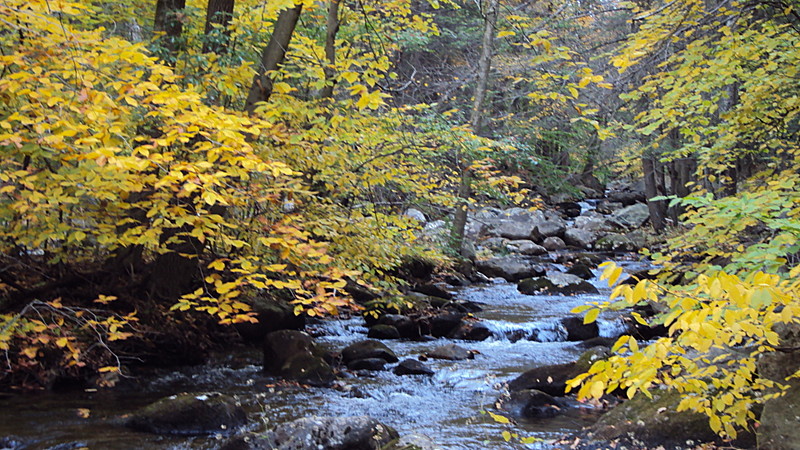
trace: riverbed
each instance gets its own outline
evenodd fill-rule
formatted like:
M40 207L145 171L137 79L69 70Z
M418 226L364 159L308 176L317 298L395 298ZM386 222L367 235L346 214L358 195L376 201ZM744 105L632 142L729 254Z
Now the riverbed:
M401 435L416 434L427 436L442 449L523 448L550 449L549 442L593 422L601 411L576 403L566 413L554 418L503 424L496 422L485 411L500 412L496 407L504 392L506 383L529 368L576 360L585 349L576 342L568 342L560 321L573 308L586 302L607 300L608 289L596 278L593 282L602 292L598 295L556 296L519 294L514 284L499 282L463 288L456 292L457 299L478 303L484 310L473 315L488 326L494 336L483 342L456 342L475 353L475 359L460 361L429 360L425 362L436 371L434 376L396 376L389 370L341 379L337 388L308 388L282 382L261 373L261 352L247 351L218 356L205 365L175 370L154 371L124 388L103 391L79 390L0 397L0 448L29 449L123 449L146 448L171 449L213 449L220 445L227 436L193 437L168 437L130 431L121 425L126 414L159 398L182 392L220 392L235 395L249 412L251 432L269 429L271 425L310 415L369 415L397 429ZM319 343L332 350L340 350L352 342L366 338L367 330L361 317L330 319L311 325ZM423 342L391 340L383 341L401 358L417 358L434 348L454 341L442 338ZM622 330L622 324L614 316L600 316L600 335L616 337ZM504 440L503 431L539 439L536 443L525 445Z

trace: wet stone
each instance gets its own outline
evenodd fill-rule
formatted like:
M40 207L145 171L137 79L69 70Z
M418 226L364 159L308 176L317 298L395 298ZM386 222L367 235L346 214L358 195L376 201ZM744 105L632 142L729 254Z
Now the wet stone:
M372 339L398 339L401 337L399 332L397 328L391 325L378 324L371 327L368 332L368 337Z
M393 372L397 375L422 375L431 376L435 373L432 369L423 363L417 360L411 359L405 359L398 364L395 368Z
M352 344L344 349L342 352L343 361L347 364L352 361L363 359L380 358L390 363L399 361L394 352L381 342L373 340L366 340Z
M475 356L466 349L455 344L448 344L436 348L426 354L428 357L436 359L453 360L464 360L473 358Z
M384 367L387 362L383 359L379 358L369 358L365 359L361 359L352 361L347 364L348 369L356 371L359 370L366 370L377 371L384 370Z

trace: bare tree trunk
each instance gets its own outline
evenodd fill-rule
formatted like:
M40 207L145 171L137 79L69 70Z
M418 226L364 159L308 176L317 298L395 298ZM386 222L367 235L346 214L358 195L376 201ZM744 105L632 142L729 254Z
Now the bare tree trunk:
M338 14L339 10L340 0L330 0L328 7L328 11L326 27L326 36L325 51L327 64L324 70L326 84L320 92L320 98L332 98L335 84L334 78L335 74L334 66L336 61L336 53L335 40L339 29L340 23Z
M181 12L185 7L185 0L157 0L154 24L154 31L164 33L161 42L164 48L168 50L169 54L174 57L180 46L179 42L181 37L183 24L181 18Z
M273 81L270 73L278 70L285 57L293 33L302 10L302 3L296 3L293 8L286 9L281 12L275 24L273 32L267 47L263 51L259 70L254 79L246 101L244 110L251 115L254 111L257 103L268 101L273 89Z
M489 74L491 67L493 55L493 46L495 35L495 30L498 12L498 4L499 0L488 0L486 6L482 50L479 62L478 80L470 119L470 123L474 133L479 135L483 117L483 104L486 98Z
M486 97L489 76L493 55L493 46L498 9L498 0L488 0L486 6L481 56L479 62L478 78L470 120L470 124L474 133L478 134L482 125L483 111L483 104ZM463 251L463 244L468 211L468 204L471 191L471 172L469 168L470 162L462 159L460 163L461 175L461 181L458 193L459 203L455 212L451 237L452 249L460 255Z
M204 31L205 41L202 49L203 53L214 53L221 54L227 52L228 48L225 42L230 35L229 25L232 19L234 11L235 0L208 0L205 26ZM214 32L215 26L221 27L222 34L218 36ZM217 39L223 37L225 39Z
M658 196L658 177L656 173L656 162L654 156L644 155L642 158L642 167L644 174L645 192L652 225L655 231L659 233L665 230L666 226L666 206L663 200L653 201L652 199Z

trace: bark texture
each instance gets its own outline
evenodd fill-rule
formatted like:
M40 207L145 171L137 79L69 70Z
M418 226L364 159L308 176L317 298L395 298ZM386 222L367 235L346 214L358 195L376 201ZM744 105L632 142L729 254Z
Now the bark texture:
M270 73L278 70L284 59L294 31L302 10L302 2L291 8L282 11L275 24L273 33L267 46L263 51L258 73L255 76L245 104L245 111L251 115L255 110L257 103L268 101L273 89L273 80Z

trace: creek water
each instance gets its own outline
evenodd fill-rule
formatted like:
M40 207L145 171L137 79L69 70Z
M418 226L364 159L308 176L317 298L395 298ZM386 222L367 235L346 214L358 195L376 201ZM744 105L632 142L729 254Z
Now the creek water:
M388 371L342 379L342 389L303 388L283 383L261 373L260 354L256 351L224 355L205 365L176 370L154 372L137 380L136 387L93 392L81 391L0 397L0 448L41 449L132 449L136 448L207 449L218 447L225 437L167 437L131 431L121 426L124 415L159 398L181 392L221 392L236 395L249 412L251 431L266 430L275 424L310 415L368 415L396 428L402 435L422 433L443 449L521 448L551 448L547 442L593 422L599 412L580 405L555 418L531 421L517 420L516 424L499 424L481 411L493 410L507 382L531 367L574 361L585 350L577 342L565 342L566 333L559 321L573 308L586 302L607 300L608 291L598 279L593 281L601 290L601 295L556 296L519 294L514 284L500 283L464 288L457 292L457 298L479 303L484 310L473 314L493 331L494 336L483 342L456 342L461 346L477 352L475 359L454 362L434 360L426 361L436 372L434 376L397 376ZM366 338L366 329L361 318L327 320L314 325L318 341L329 348L340 350L352 342ZM423 342L384 341L401 358L414 358L451 341L446 338ZM600 317L600 335L611 337L622 333L620 321L611 316ZM506 443L501 435L505 430L542 440L533 444Z

